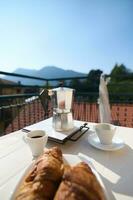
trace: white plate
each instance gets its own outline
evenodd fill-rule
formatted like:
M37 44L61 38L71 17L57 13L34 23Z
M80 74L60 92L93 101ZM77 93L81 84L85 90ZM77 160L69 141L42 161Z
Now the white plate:
M76 155L68 154L63 154L64 159L64 163L71 164L69 165L74 165L82 161L85 161L81 159ZM10 200L14 200L18 189L25 177L28 172L34 164L34 161L25 171L20 180L14 189L14 190L11 196ZM106 200L109 200L109 195L108 197L107 191L98 173L93 166L93 164L92 164L88 166L92 167L91 168L96 177L100 184L102 188L105 195ZM89 160L90 160L89 156L88 159ZM88 164L87 160L86 163Z
M88 142L93 146L96 148L106 151L115 151L120 149L124 147L125 144L124 143L122 139L115 137L114 138L112 142L112 144L107 145L101 144L99 139L97 135L94 133L95 134L90 134L88 138Z

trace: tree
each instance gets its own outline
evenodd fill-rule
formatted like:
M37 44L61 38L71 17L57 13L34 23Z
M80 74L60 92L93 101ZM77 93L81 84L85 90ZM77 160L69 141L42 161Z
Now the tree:
M111 80L108 86L109 92L110 94L114 94L113 100L122 100L127 101L130 97L131 99L130 95L128 97L128 94L131 94L133 93L133 73L123 64L117 65L119 64L115 64L115 65L110 74ZM119 96L116 96L117 95Z
M78 91L80 91L81 85L82 85L79 79L72 79L70 82L70 87L77 90Z
M130 74L130 70L126 68L127 67L123 64L117 65L119 64L115 64L115 65L110 74L112 82L113 81L118 81L116 82L121 81L122 81L126 79L127 79Z
M86 83L88 85L89 89L89 91L93 92L97 92L99 87L99 85L100 77L103 72L104 71L102 71L99 69L95 70L91 70L88 74L88 75Z
M84 80L74 79L70 82L70 87L74 88L75 89L77 90L75 91L90 92L98 92L99 83L100 77L103 72L99 69L95 70L91 70L88 74L87 78Z
M97 80L98 82L101 75L101 74L104 72L99 69L96 70L91 70L88 74L88 80L91 80L89 81L94 82L94 79L97 83Z

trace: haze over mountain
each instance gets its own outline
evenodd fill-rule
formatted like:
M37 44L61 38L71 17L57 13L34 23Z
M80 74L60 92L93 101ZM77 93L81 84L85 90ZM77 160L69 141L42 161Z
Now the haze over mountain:
M39 70L34 70L22 68L17 68L13 73L28 75L35 76L35 77L39 77L48 79L53 78L60 78L71 77L75 77L86 76L86 74L78 72L71 70L65 70L61 68L53 66L46 66ZM16 82L21 81L22 84L27 84L40 85L44 84L44 81L41 81L32 79L28 79L16 77L6 76L6 79L15 81Z

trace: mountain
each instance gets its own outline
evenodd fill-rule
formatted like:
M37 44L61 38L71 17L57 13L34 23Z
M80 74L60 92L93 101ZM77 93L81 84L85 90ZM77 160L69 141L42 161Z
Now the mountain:
M75 77L86 76L86 74L78 72L71 70L65 70L61 68L53 66L46 66L39 70L35 70L20 68L16 69L13 73L21 74L38 77L49 79L60 78L71 77ZM19 80L22 84L33 85L40 85L44 84L44 81L35 80L33 79L29 79L17 77L6 76L6 79L11 80L18 82ZM51 81L50 85L52 83Z
M18 68L12 73L22 74L27 75L31 75L32 77L32 75L37 73L37 70L28 69L22 68Z

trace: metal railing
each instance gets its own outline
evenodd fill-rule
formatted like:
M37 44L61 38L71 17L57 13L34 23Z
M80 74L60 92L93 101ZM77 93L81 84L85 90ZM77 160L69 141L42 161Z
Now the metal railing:
M4 72L0 72L0 74L20 77L39 80L43 80L45 85L23 85L19 83L11 84L0 84L0 91L7 88L16 88L22 89L23 94L14 94L4 95L0 95L0 135L6 134L16 130L18 130L28 125L35 123L48 117L52 116L52 109L51 104L49 99L48 106L46 111L41 103L39 96L42 89L52 87L49 83L52 81L56 81L56 85L54 87L58 86L63 83L61 81L76 80L78 79L84 81L88 77L77 77L71 78L73 77L53 79L48 79L37 77L30 76ZM97 91L95 92L88 92L76 91L73 104L73 113L74 119L95 122L99 122L99 113L97 101L98 97L98 86L95 86ZM121 94L110 94L110 102L113 122L119 125L133 127L133 94L127 94L125 99L125 94Z

